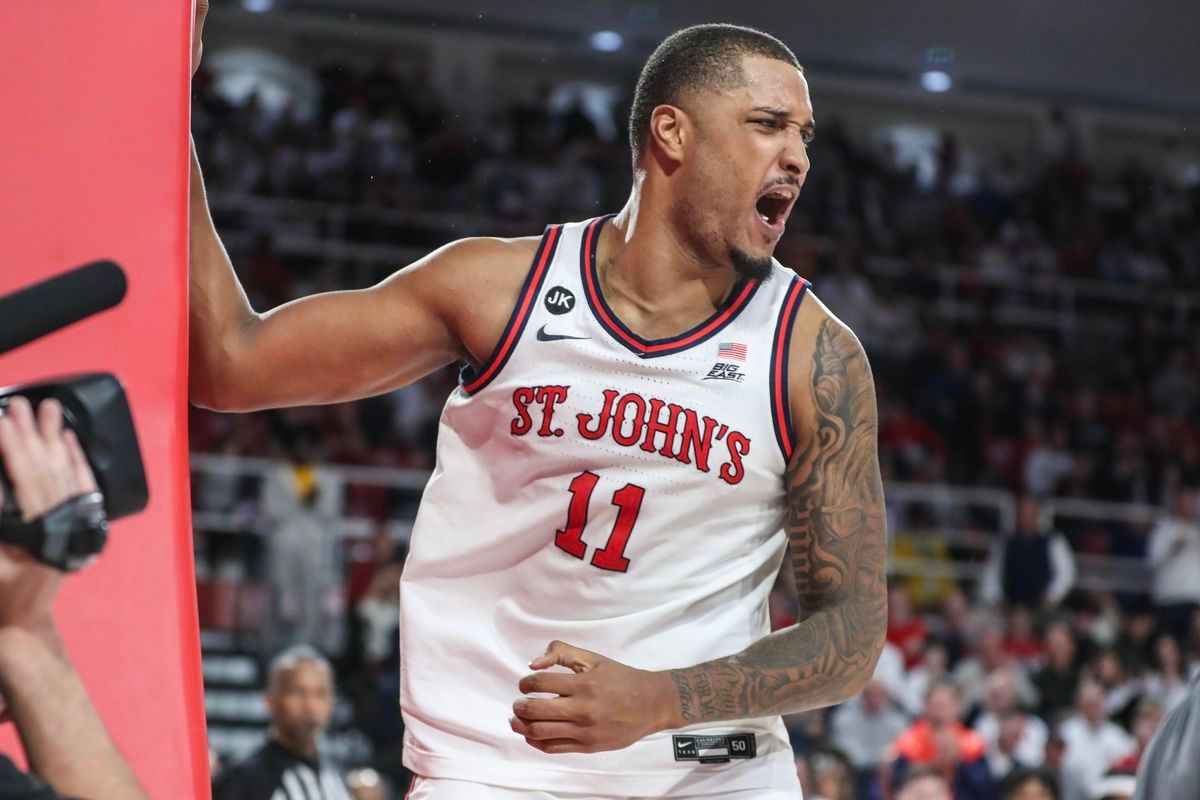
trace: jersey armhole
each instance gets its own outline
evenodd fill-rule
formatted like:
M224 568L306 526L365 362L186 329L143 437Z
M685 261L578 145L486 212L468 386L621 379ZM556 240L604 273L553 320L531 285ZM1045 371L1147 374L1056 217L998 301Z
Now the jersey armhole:
M809 282L796 275L785 294L774 333L771 358L770 379L770 389L772 420L777 441L786 463L790 463L794 447L794 440L788 390L788 369L791 335L798 309L809 286Z
M489 384L500 372L511 356L532 314L534 303L543 285L560 238L562 225L551 225L546 228L533 259L532 263L507 324L492 353L484 363L477 369L468 364L461 368L459 378L460 388L468 395L475 394Z

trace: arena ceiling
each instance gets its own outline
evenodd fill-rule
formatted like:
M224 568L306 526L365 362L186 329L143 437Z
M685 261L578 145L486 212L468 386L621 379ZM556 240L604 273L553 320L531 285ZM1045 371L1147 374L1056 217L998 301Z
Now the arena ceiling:
M398 22L506 30L516 36L574 38L584 45L593 31L614 30L625 38L621 54L640 58L663 34L697 21L729 21L756 26L778 34L815 70L914 80L925 69L930 48L950 48L954 60L945 68L958 85L980 90L1015 91L1161 110L1200 111L1200 7L1195 0L1108 0L847 0L816 2L690 0L216 0L219 6L254 3L341 15L355 14L358 19L391 18ZM933 54L944 60L946 49Z

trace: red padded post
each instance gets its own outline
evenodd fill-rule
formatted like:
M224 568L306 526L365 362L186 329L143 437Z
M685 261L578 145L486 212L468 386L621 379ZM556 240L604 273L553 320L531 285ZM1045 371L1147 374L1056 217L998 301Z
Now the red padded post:
M122 305L0 358L0 386L82 371L109 370L125 381L143 450L150 492L150 507L140 515L114 524L109 546L98 562L67 582L56 609L67 647L110 731L152 797L179 800L209 797L207 756L192 555L187 462L186 383L187 207L191 0L111 0L107 2L7 2L0 5L0 294L98 258L112 258L125 268L130 288ZM0 732L0 752L20 751L10 725Z

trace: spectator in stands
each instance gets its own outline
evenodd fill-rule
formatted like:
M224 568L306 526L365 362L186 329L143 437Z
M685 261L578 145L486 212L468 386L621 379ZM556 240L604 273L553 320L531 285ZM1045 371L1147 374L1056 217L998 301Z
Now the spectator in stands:
M318 508L322 489L316 468L306 465L296 465L291 471L297 486L297 499L294 505L279 508L273 517L274 525L267 538L268 571L274 610L273 632L277 643L285 646L298 642L311 642L330 652L338 651L342 645L344 588L336 540L331 534L331 519Z
M904 396L890 396L880 403L879 439L884 459L880 464L899 480L920 481L940 481L944 466L946 446L943 437L927 422L911 408Z
M1132 603L1119 618L1117 639L1113 646L1129 674L1137 675L1142 674L1148 666L1152 648L1152 635L1154 631L1154 608L1148 597L1140 597Z
M908 725L908 719L889 698L887 689L881 680L875 678L866 685L861 694L838 706L832 713L831 743L847 755L856 773L860 794L876 777L888 746Z
M1006 777L1001 787L1000 794L1000 800L1058 800L1059 796L1058 784L1052 772L1044 769L1020 768L1015 770Z
M1018 750L1030 719L1037 719L1018 711L1009 711L999 716L997 739L994 745L989 744L987 752L988 765L994 781L999 781L1013 770L1024 763L1019 756Z
M931 639L927 641L920 662L908 671L906 677L907 698L902 705L911 716L919 716L924 706L929 688L937 682L949 679L946 649L940 642Z
M923 767L910 770L899 782L898 786L893 796L895 800L951 800L952 796L950 783L938 769L931 767Z
M1055 425L1047 437L1041 424L1034 422L1031 434L1032 444L1024 462L1023 473L1023 490L1033 496L1040 497L1056 495L1061 484L1073 470L1075 460L1068 447L1068 434L1066 426L1061 424Z
M1000 668L988 675L983 707L973 726L987 746L993 777L1000 779L1016 766L1037 767L1042 765L1049 731L1044 721L1022 709L1017 697L1012 669Z
M1130 708L1143 689L1142 682L1130 677L1115 651L1110 648L1102 648L1093 655L1087 670L1104 691L1105 699L1104 705L1106 715L1112 717L1123 716Z
M914 667L922 658L929 635L928 629L923 619L913 611L907 592L902 583L894 582L888 588L888 617L887 640L898 648L903 656L906 670Z
M1195 486L1186 486L1176 491L1171 514L1159 520L1152 531L1147 548L1147 558L1153 571L1152 594L1157 610L1160 629L1178 636L1186 635L1194 611L1200 606L1200 523L1197 512L1197 490Z
M838 750L826 747L818 747L809 751L803 756L797 758L797 773L800 778L803 796L809 800L854 800L857 796L855 786L855 776L851 764L845 755Z
M1044 645L1034 630L1034 618L1029 606L1016 604L1010 607L1006 614L1006 627L1003 645L1005 652L1027 668L1038 666L1044 659Z
M986 755L986 746L981 737L960 722L961 702L959 690L952 682L943 681L934 684L929 691L923 716L901 734L892 744L890 771L893 783L904 784L906 775L913 767L933 767L951 784L955 800L990 800L993 786Z
M907 673L904 666L904 658L899 648L890 642L885 642L873 678L881 682L886 688L890 701L899 707L904 708L907 696Z
M245 760L227 767L215 780L213 786L213 800L349 800L350 796L340 773L318 750L318 738L329 724L334 705L334 683L331 665L317 650L305 645L297 645L283 651L271 662L265 699L271 721L267 742Z
M0 543L0 718L8 717L15 725L36 778L21 772L7 757L0 753L0 797L27 800L59 800L59 793L83 800L145 800L146 795L103 725L64 649L51 609L65 575L36 561L24 549ZM73 433L64 435L61 406L54 399L41 402L36 415L25 398L14 398L0 413L0 461L5 465L24 521L33 521L72 498L96 490L96 481ZM15 500L0 487L0 511Z
M362 629L361 662L364 668L357 677L354 688L357 721L374 746L376 755L375 765L398 785L406 785L409 777L401 762L404 727L397 699L399 695L399 584L404 566L404 550L400 549L396 558L378 570L365 597L361 600L356 610Z
M956 669L960 662L967 654L972 642L982 628L983 619L979 611L973 609L965 593L957 589L946 596L938 614L932 615L937 627L932 630L933 635L946 647L949 665Z
M1153 699L1168 712L1186 698L1188 678L1177 641L1171 634L1161 633L1155 639L1151 662L1151 669L1144 677L1144 695Z
M1135 744L1135 750L1128 755L1115 761L1111 765L1112 771L1136 773L1140 764L1142 756L1160 725L1164 716L1164 710L1161 704L1151 698L1145 697L1140 700L1135 709L1131 728Z
M1106 718L1103 687L1095 680L1087 679L1080 683L1077 694L1076 713L1062 722L1060 730L1065 746L1061 775L1063 800L1091 800L1094 787L1113 762L1130 754L1135 749L1135 742L1124 729Z
M1033 675L1033 682L1039 693L1039 714L1048 720L1060 711L1069 708L1075 700L1078 683L1077 662L1077 643L1071 626L1065 620L1054 620L1045 628L1046 661L1043 667Z
M984 625L981 631L973 653L959 663L954 672L955 682L962 688L964 705L968 708L973 708L984 702L988 676L1000 669L1011 675L1018 703L1025 708L1039 708L1040 695L1027 669L1003 648L1004 636L998 623L992 622Z
M1040 504L1033 495L1024 495L1017 501L1016 529L993 546L980 587L980 601L993 605L1002 599L1008 604L1035 609L1056 607L1073 587L1076 571L1075 563L1069 544L1060 533L1048 529L1044 522Z

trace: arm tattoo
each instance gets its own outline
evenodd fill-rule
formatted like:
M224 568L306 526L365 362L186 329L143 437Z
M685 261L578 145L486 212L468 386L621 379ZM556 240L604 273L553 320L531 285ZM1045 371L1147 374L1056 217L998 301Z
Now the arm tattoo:
M886 626L886 543L884 505L877 455L877 425L872 378L867 360L857 340L838 323L827 319L821 323L814 348L811 393L816 430L798 433L797 451L788 469L786 524L793 570L801 606L802 622L763 638L739 654L670 673L679 693L683 721L689 724L803 711L840 702L858 691L869 678L884 642Z

